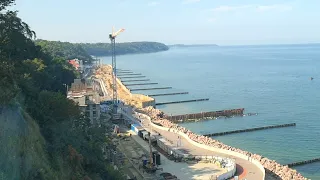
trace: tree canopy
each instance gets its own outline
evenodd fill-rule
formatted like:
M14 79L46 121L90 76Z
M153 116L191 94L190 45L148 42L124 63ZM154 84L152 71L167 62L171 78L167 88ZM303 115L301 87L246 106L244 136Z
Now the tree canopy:
M45 139L45 143L39 144L38 140L30 141L33 144L25 144L25 140L28 140L29 136L16 136L19 138L18 142L22 144L25 149L19 149L19 157L22 161L18 171L8 172L10 171L2 171L3 165L11 164L0 158L0 176L9 177L7 178L21 176L17 179L51 179L72 179L81 180L85 179L89 180L92 174L99 179L118 179L111 171L110 173L109 165L104 161L101 148L105 138L103 126L100 128L88 126L88 119L82 116L76 104L65 96L66 90L66 86L71 84L76 75L74 70L70 64L65 61L68 59L75 58L91 60L91 58L83 49L80 45L68 43L58 43L47 41L38 41L34 44L35 33L29 28L28 24L24 22L17 16L17 12L6 10L8 6L13 4L15 0L1 0L0 5L0 107L0 118L3 114L3 109L11 109L18 114L22 111L30 120L24 120L23 123L36 123L36 127L40 128L41 135L32 135L37 139ZM44 152L49 160L48 168L44 169L41 165L43 158L26 157L29 152L36 149L45 149ZM35 129L25 129L17 134L30 133L36 131L35 126L29 126ZM5 148L9 148L16 145L16 143L8 142L8 144L2 143L1 146ZM1 133L0 142L11 137L2 137ZM1 125L5 126L4 122L0 121ZM18 121L15 119L8 119L11 121ZM32 146L32 150L27 149ZM41 153L33 153L37 155Z
M87 52L80 44L76 44L67 42L56 41L38 40L36 40L35 43L40 46L41 46L42 50L47 53L54 57L61 58L67 60L75 59L75 58L86 61L89 63L92 62L93 59L92 58Z
M98 56L112 56L111 47L111 43L73 43L57 41L37 40L36 39L35 43L41 46L43 51L55 57L57 57L70 60L75 58L91 62L93 58L89 55ZM116 54L119 55L129 54L146 53L151 53L156 52L165 51L169 49L169 47L162 43L154 42L129 42L127 43L116 43Z
M151 53L156 52L165 51L169 49L165 44L156 42L130 42L126 43L116 43L116 54L119 55L129 54L146 53ZM91 55L98 56L109 56L112 54L111 49L111 44L109 43L83 43L79 44Z

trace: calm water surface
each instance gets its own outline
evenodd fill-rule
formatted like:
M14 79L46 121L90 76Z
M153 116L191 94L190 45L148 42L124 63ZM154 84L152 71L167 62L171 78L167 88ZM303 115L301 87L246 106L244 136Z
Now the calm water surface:
M158 85L142 86L135 86L131 88L160 87L173 86L173 89L166 90L139 91L135 93L151 94L169 92L181 92L188 91L189 95L165 96L156 98L156 102L164 102L176 100L184 100L198 98L210 98L210 101L167 105L157 107L169 114L179 114L237 108L245 108L247 112L259 113L258 116L241 117L226 119L212 120L194 123L186 123L182 125L197 133L201 134L287 123L297 123L297 127L282 128L223 136L216 138L227 144L255 153L261 154L282 164L320 157L320 92L320 45L280 45L278 46L249 46L227 47L209 47L175 48L165 52L146 54L118 56L116 61L119 69L129 69L137 73L141 73L153 82L158 82ZM306 165L295 168L307 177L313 179L320 179L320 163ZM104 63L111 64L111 57L102 57ZM312 82L309 77L315 77Z

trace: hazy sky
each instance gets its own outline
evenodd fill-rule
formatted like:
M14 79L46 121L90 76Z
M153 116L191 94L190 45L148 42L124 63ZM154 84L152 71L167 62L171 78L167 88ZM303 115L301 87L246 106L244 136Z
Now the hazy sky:
M157 41L169 44L181 43L192 44L196 44L213 43L221 45L256 44L303 43L309 43L320 42L320 1L318 0L153 0L59 0L17 0L13 9L19 10L19 16L30 25L33 30L37 32L37 37L42 39L68 41L73 42L109 42L108 35L114 25L116 29L123 28L127 29L118 38L117 42L134 41Z

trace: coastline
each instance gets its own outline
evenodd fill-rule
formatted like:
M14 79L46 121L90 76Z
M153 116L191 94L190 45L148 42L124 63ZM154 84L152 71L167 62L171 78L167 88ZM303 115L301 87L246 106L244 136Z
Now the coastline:
M241 155L247 156L260 163L264 167L266 175L266 179L274 179L279 180L283 179L306 180L308 179L304 177L299 173L287 166L281 165L275 161L267 158L260 155L251 153L237 148L226 145L219 141L200 135L196 134L185 128L166 119L160 118L164 113L161 111L152 107L143 107L136 110L139 112L148 115L153 123L167 128L174 129L178 132L184 134L195 142L207 146L228 151L243 154ZM124 85L119 81L117 82L120 83L120 89ZM127 103L131 106L133 104Z
M146 108L140 109L141 112L149 116L154 124L171 129L174 129L186 135L195 142L212 147L221 149L231 151L242 154L251 158L257 161L264 167L266 175L265 179L270 179L270 177L277 180L287 179L294 180L308 180L299 173L297 171L286 166L281 165L275 161L267 158L260 155L256 154L233 147L226 145L221 142L217 140L193 133L193 132L181 126L166 119L159 118L159 115L163 113L161 110L156 109L152 107L148 107Z

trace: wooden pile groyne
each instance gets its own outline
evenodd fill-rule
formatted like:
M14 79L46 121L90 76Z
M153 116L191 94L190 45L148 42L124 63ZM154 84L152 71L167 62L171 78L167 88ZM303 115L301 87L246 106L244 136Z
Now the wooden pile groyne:
M146 96L154 96L152 97L157 96L162 96L175 95L184 94L188 94L188 92L178 92L174 93L170 93L156 94L151 94Z
M127 76L142 75L141 73L140 73L132 73L128 74L119 74L117 75L118 77Z
M117 74L125 73L126 74L130 74L135 72L132 71L117 71Z
M148 88L134 89L130 89L130 91L136 91L149 90L155 90L168 89L172 89L172 87L157 87L155 88Z
M191 120L204 119L214 118L223 116L227 117L236 116L243 116L244 110L244 108L240 108L238 109L234 109L217 111L205 112L188 114L180 115L175 115L171 116L165 115L165 119L167 119L173 121L178 121L182 122Z
M131 72L131 70L119 69L115 69L118 71L120 71Z
M289 123L291 124L286 124L276 125L260 127L247 129L238 130L222 132L218 133L207 134L203 136L213 137L211 136L219 136L231 134L237 133L248 132L260 130L270 129L277 128L282 128L287 127L296 126L296 123Z
M117 72L117 74L124 75L130 75L134 73L132 72Z
M127 78L143 78L147 76L125 76L123 77L118 77L122 79Z
M204 99L196 99L190 100L176 101L167 102L157 103L154 105L160 105L171 104L184 103L191 102L204 101L208 101L209 99L210 98L206 98Z
M291 163L286 165L291 168L291 167L303 165L312 163L317 162L319 162L320 160L320 158L315 158L313 159L307 160Z
M141 79L139 80L121 80L121 82L131 82L144 81L150 81L150 79Z
M139 83L137 84L123 84L126 86L131 86L144 85L155 85L159 83Z

